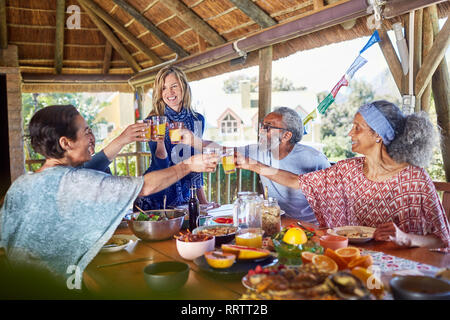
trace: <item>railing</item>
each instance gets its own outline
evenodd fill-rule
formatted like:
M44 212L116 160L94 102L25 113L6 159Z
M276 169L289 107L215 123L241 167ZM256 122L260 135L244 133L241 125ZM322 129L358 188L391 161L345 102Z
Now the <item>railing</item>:
M231 174L225 174L221 162L217 167L216 172L204 174L204 189L209 202L213 201L220 204L231 203L237 197L237 193L241 191L255 191L262 194L262 191L259 182L259 178L256 173L246 170L236 169L236 172ZM150 167L151 153L147 152L133 152L131 153L124 153L118 154L111 164L110 168L113 175L126 176L135 176L142 175L146 168ZM45 159L26 160L27 170L31 172L36 171L44 163ZM138 161L142 161L141 167L143 170L139 168ZM35 164L41 164L38 166Z

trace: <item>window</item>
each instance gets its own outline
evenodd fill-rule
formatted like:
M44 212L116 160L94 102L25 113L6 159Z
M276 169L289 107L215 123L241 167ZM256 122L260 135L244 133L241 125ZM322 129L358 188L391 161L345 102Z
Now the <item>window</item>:
M233 135L238 133L238 121L233 117L229 114L222 120L221 125L221 134L224 135Z

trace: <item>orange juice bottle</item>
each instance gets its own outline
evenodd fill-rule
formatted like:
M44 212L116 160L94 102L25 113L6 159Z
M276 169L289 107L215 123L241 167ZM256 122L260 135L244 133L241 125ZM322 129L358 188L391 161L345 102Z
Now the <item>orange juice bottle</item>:
M261 233L253 232L246 232L235 236L236 245L238 245L257 248L261 248L262 246L262 235Z

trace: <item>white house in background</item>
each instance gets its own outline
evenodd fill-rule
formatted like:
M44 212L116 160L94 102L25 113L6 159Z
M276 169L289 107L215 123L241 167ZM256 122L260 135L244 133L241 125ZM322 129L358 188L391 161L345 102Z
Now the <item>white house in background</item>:
M216 141L225 145L234 146L239 146L257 142L258 116L258 92L250 92L250 83L247 79L240 83L241 92L234 94L223 94L211 98L206 95L202 97L198 97L195 101L195 109L204 115L206 120L206 127L204 139ZM272 105L271 110L282 106L289 107L297 111L303 119L308 114L318 105L318 99L315 93L308 91L279 91L277 92L272 92ZM302 143L310 145L322 151L322 145L320 142L320 118L307 125L307 134L303 136Z

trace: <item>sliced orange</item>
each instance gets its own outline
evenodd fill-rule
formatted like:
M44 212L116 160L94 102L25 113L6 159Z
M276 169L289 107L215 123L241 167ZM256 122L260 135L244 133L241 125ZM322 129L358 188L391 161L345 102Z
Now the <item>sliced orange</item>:
M338 271L338 266L334 260L327 256L323 255L316 255L312 258L312 262L320 271L328 273L334 273Z
M339 270L342 270L347 269L347 263L339 256L336 253L333 249L327 248L325 251L324 255L329 257L335 261L337 263Z
M351 269L355 268L356 267L361 267L366 268L370 267L373 263L373 259L371 255L364 255L357 258L355 258L348 264L348 268Z
M311 263L314 256L316 256L316 254L308 251L303 251L301 254L302 260L304 264Z
M341 257L346 263L348 263L355 258L358 258L360 255L360 251L358 248L354 247L346 247L344 248L340 248L335 251L337 255Z
M375 295L379 297L383 295L384 293L384 286L382 282L374 276L373 277L373 273L369 270L365 268L357 266L357 267L353 268L351 272L353 275L360 279L367 288Z

